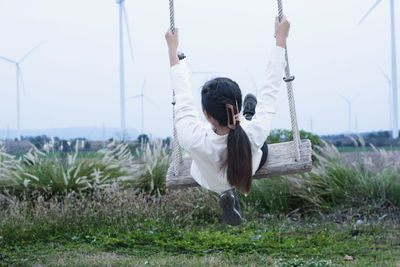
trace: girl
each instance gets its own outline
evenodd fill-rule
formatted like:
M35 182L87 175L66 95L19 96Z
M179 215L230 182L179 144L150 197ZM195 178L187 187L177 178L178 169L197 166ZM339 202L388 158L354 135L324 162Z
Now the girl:
M220 194L220 202L223 212L223 220L229 225L239 225L242 220L236 190L247 195L251 192L252 177L258 169L265 163L267 156L267 148L265 141L269 133L272 117L276 110L277 100L282 81L282 75L285 65L285 53L286 41L289 31L290 25L285 16L281 22L276 17L275 26L276 45L273 49L267 67L265 83L259 92L258 106L257 100L253 95L249 95L244 99L244 120L240 113L242 106L242 96L241 91L237 83L227 78L216 78L206 83L202 88L201 97L203 112L210 125L202 123L196 110L191 92L189 77L189 70L184 61L179 60L177 49L179 42L179 29L176 29L174 35L170 30L165 34L169 50L172 85L176 94L176 124L180 145L189 153L193 160L191 168L191 174L198 184L207 189Z

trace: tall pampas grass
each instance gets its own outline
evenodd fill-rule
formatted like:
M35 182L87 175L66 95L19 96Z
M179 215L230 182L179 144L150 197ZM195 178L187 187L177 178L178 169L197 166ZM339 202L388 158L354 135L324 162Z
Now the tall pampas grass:
M254 181L252 194L243 201L249 205L256 205L268 212L288 212L295 209L326 211L338 206L360 206L377 201L383 201L400 208L400 151L389 151L373 147L374 152L366 152L346 154L341 154L335 146L325 143L324 146L318 147L313 156L317 159L310 173L270 178L262 180ZM360 138L359 143L365 145L365 141Z
M102 190L111 186L116 183L132 179L139 168L130 152L127 144L110 143L103 149L98 152L98 157L94 158L87 158L77 157L80 152L80 148L84 146L83 142L77 142L75 146L75 150L68 153L61 152L62 148L56 151L54 147L54 140L44 146L44 151L40 151L34 146L24 155L20 158L7 154L4 147L0 147L0 190L8 194L17 195L27 195L38 193L43 195L49 198L53 196L64 196L72 193L80 195L90 193L97 190Z
M133 181L134 187L139 189L144 192L154 195L155 194L159 196L165 194L165 179L168 168L170 161L170 156L167 152L167 147L163 146L162 141L158 140L142 145L142 149L141 153L137 152L138 155L141 154L139 161L140 165L139 170L136 174L135 178Z

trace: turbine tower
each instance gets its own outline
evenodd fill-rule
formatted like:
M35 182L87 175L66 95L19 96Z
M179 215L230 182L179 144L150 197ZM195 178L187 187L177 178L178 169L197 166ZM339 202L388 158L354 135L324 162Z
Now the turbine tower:
M1 56L0 55L0 59L2 59L10 63L15 64L16 68L16 93L17 99L16 97L17 117L17 139L21 141L21 131L20 124L21 126L20 120L21 116L20 103L20 86L21 84L23 89L24 88L24 84L22 72L20 65L23 61L35 51L41 44L41 43L32 49L20 59L17 61Z
M392 101L393 117L392 115L393 121L393 130L392 137L395 139L399 137L398 116L398 101L397 72L396 49L395 21L394 6L394 0L390 0L390 9L391 31L391 54L392 76ZM383 0L378 0L362 18L358 24L360 25L370 14L380 3Z
M150 103L152 103L155 107L159 108L160 107L156 104L148 97L144 94L145 86L146 88L147 75L146 75L143 81L141 93L135 96L131 97L128 98L128 100L140 98L141 104L141 133L144 134L144 100L146 100Z
M340 95L340 96L348 105L348 132L351 133L352 115L352 102L358 97L355 97L351 99L348 98L343 96L344 95Z
M392 82L388 75L381 69L380 70L382 74L386 80L388 84L389 88L388 94L389 102L389 129L393 131L393 120L392 113L393 115L392 106L392 96L391 92L392 88Z
M125 0L116 0L116 2L119 6L119 27L120 49L120 111L121 131L121 135L122 141L125 141L126 135L126 125L125 94L125 83L124 48L124 21L128 37L128 41L129 43L131 56L133 61L134 61L133 49L129 27L128 19L126 10L124 4Z

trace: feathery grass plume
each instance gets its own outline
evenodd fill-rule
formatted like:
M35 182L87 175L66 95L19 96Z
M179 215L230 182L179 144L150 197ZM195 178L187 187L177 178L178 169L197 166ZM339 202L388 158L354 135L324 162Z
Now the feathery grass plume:
M139 157L140 168L135 176L134 183L134 187L139 189L144 192L151 194L161 195L165 194L165 179L168 168L170 161L170 157L165 146L163 146L162 140L157 140L155 141L151 141L144 144L144 149L140 152L136 152Z
M76 143L75 150L68 153L62 156L54 148L54 141L52 141L44 146L44 152L40 151L34 146L22 157L18 159L6 153L4 147L0 148L0 190L7 190L10 194L19 195L30 195L35 192L39 192L47 198L54 196L64 196L72 192L80 195L92 192L96 190L102 190L133 176L137 169L137 165L133 164L134 160L129 151L126 144L121 144L111 143L104 149L98 152L99 158L78 158L79 150L79 142Z
M52 142L44 146L44 152L38 150L34 147L22 157L17 157L7 154L4 147L0 147L0 198L9 201L11 195L24 196L41 195L47 199L53 196L86 195L94 195L117 187L137 189L141 193L151 194L160 197L165 193L165 176L170 161L170 157L161 141L147 143L144 150L137 153L138 159L134 158L127 144L114 142L109 144L97 153L96 157L79 157L79 149L69 152L63 160ZM249 197L241 199L247 213L251 209L263 210L270 213L287 212L295 210L308 211L327 211L338 206L355 206L377 201L383 201L395 206L400 206L400 151L389 151L373 147L374 152L350 153L340 153L335 146L324 143L321 147L316 147L314 156L317 160L314 164L314 168L310 173L277 177L254 181L253 190ZM193 210L198 211L195 201Z
M288 212L295 209L327 211L341 205L358 206L375 201L386 201L396 206L400 206L400 151L377 150L369 152L342 154L332 145L325 143L324 146L318 147L318 153L313 154L318 160L310 173L279 177L275 177L262 180L254 181L253 192L244 202L252 205L256 204L261 208L270 213L283 212Z
M360 146L359 145L357 141L353 136L349 135L345 136L350 139L353 143L354 146L356 147Z

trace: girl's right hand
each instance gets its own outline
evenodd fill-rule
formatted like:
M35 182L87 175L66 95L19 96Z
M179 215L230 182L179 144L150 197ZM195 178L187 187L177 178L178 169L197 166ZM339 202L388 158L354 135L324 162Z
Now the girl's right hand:
M175 65L179 64L179 59L177 49L178 49L179 41L179 30L180 29L176 28L173 34L170 28L165 35L166 40L168 45L169 52L170 64L171 67Z
M179 44L179 30L180 29L176 28L173 34L170 28L165 35L165 36L168 46L170 52L176 52Z
M283 47L284 49L286 46L286 40L288 36L290 28L290 23L287 19L284 15L281 21L279 21L279 17L276 17L275 26L276 45Z

